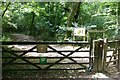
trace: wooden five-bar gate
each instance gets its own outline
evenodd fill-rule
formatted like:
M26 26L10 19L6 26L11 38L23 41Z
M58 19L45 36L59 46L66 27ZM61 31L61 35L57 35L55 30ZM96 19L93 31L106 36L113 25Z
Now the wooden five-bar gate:
M91 58L92 60L91 51L92 46L91 42L83 42L77 41L79 42L2 42L2 45L4 46L5 45L9 46L7 45L34 45L31 49L27 50L14 50L6 48L7 47L2 47L2 50L3 54L9 54L13 56L2 56L3 60L10 60L8 61L4 61L2 65L3 66L3 70L5 68L5 70L13 70L13 69L9 69L11 68L6 66L12 65L31 65L35 67L36 68L24 69L22 67L18 69L14 69L15 70L75 70L86 69L92 65ZM45 48L44 47L43 45L47 45L47 48L52 49L49 51L50 50L45 51L48 53L55 52L57 52L55 53L61 55L61 57L54 57L46 56L48 57L37 56L33 57L32 55L32 57L26 56L25 55L30 52L45 52L41 50ZM54 44L55 46L56 44L63 45L63 44L65 45L69 44L76 45L82 45L77 48L78 49L72 50L58 50L51 46L52 45ZM80 56L71 57L71 55L75 53L75 52L79 52L78 54L82 55L81 52L88 52L89 54L89 56L80 57ZM89 60L89 62L78 62L78 61L74 59L76 58L80 59L81 58L88 58ZM67 65L67 68L51 68L55 65ZM80 66L77 68L69 68L68 64L69 65L71 64L77 64ZM34 62L27 59L38 59L38 60L40 59L44 61L43 63L37 62L39 61ZM47 59L59 59L53 62L54 63L49 62L49 63L44 60ZM91 48L88 50L79 50L82 48L87 45ZM73 62L61 63L61 61L65 59L68 59ZM26 63L21 62L23 63L17 62L16 64L15 60L16 60L19 59L25 62ZM35 50L33 50L37 48L41 48L42 49L37 49L40 51ZM45 67L41 67L41 65L48 65ZM21 54L19 56L19 53L23 53ZM63 53L68 53L67 55ZM8 67L6 68L5 67Z
M108 66L112 62L117 65L118 70L120 70L120 41L112 41L112 42L105 40L99 40L95 41L91 40L89 42L85 41L66 42L2 42L2 47L3 57L2 55L3 60L2 67L3 65L3 70L79 70L83 69L91 71L91 70L96 71L105 71ZM56 44L61 45L66 45L70 44L80 46L73 50L58 50L50 45L58 45ZM33 52L35 53L40 52L53 53L61 55L61 56L52 57L50 56L30 56L26 56L29 52ZM28 50L21 50L15 49L17 50L10 49L7 47L6 49L6 45L34 45ZM14 66L19 65L31 65L30 68L26 68L18 66L20 68L14 69L6 66L10 66L10 65ZM114 43L116 44L114 48L113 49L110 47L109 51L108 48L108 44L112 44L110 43ZM77 61L77 59L83 59L86 58L88 59L88 62ZM107 52L112 50L113 52L112 55L107 56ZM87 52L90 55L86 56L78 56L81 55ZM82 50L82 48L86 47L87 44L88 48L87 50ZM70 60L67 62L61 62L66 59ZM76 53L79 55L77 56L70 56L74 54ZM60 65L67 65L67 67L60 67ZM47 50L43 47L46 47L50 49L51 50ZM6 54L10 54L11 55L3 56ZM47 61L49 59L51 59L51 62ZM58 65L57 68L54 66ZM52 60L56 59L57 60L53 61ZM70 67L72 65L75 67ZM44 62L39 62L39 61L43 61ZM106 58L110 57L109 58L109 59ZM114 59L111 58L114 57ZM66 53L68 54L63 54ZM17 62L15 61L18 60ZM76 65L77 63L77 67ZM43 50L45 51L42 51ZM22 61L24 62L21 62ZM70 61L72 62L69 62Z

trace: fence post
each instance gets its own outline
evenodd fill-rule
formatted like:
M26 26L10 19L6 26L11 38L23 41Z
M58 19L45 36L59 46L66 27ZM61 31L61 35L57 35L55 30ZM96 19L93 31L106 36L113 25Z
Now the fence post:
M95 59L94 57L93 70L94 71L100 71L98 72L102 71L103 67L103 45L104 41L102 40L97 40L99 41L95 41L94 55Z
M118 45L118 70L120 73L120 45ZM118 44L120 44L120 40L119 39Z
M113 63L113 65L116 65L117 63L116 58L117 60L117 56L115 55L117 55L118 43L119 42L116 42L114 43L115 47L115 51L113 51L114 60L115 60Z
M108 39L106 37L104 40L104 53L103 57L104 55L103 60L103 69L105 72L106 66L106 61L107 51L108 43Z
M99 51L98 56L98 71L102 71L103 67L103 47L104 41L103 40L99 40L98 49L98 53Z
M89 60L89 65L92 66L93 64L93 58L92 57L93 53L92 55L93 51L93 39L91 37L90 42L90 47Z
M96 71L94 72L98 71L98 41L95 41L94 44L94 59L93 63L94 61L93 66L93 71Z

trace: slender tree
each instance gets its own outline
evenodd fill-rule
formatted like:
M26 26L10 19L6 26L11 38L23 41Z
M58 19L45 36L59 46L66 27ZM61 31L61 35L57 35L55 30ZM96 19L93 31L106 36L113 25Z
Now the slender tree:
M11 3L9 2L6 7L2 14L2 18L3 18L5 13L8 9L8 8Z
M119 1L118 4L118 35L119 37L118 37L120 41L120 3Z
M34 12L31 12L32 17L30 30L30 35L34 36L35 38L35 26L34 26L35 14Z

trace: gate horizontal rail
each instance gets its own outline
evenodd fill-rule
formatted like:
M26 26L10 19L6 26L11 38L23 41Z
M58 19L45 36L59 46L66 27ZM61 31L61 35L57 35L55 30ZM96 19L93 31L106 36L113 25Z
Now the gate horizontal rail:
M33 57L22 57L22 58L35 59L39 59L41 57L35 57L37 56ZM71 58L91 58L89 57L83 56L85 57L68 57ZM46 57L50 59L51 58L51 59L56 58L62 58L64 57ZM7 58L5 59L10 58L8 59L13 58L17 58L15 57L1 57L3 58Z
M29 52L26 50L22 50L18 51L12 50L11 51L12 52ZM56 52L74 52L74 51L70 50L60 51L62 50ZM82 50L80 51L75 51L77 52L89 52L89 50ZM5 51L4 50L1 52L10 52L10 51ZM38 52L36 51L28 51L31 52ZM54 52L56 51L46 51L49 52Z
M85 63L56 63L61 65L62 64L62 65L71 64L90 64L87 62ZM11 65L31 65L28 63L10 63L12 64L8 64ZM41 64L39 63L34 63L33 64L41 65L45 65L54 64L52 63ZM5 64L6 64L6 63L5 62Z
M27 71L38 70L36 71L42 70L40 71L47 70L45 71L50 70L76 70L87 69L85 68L78 68L74 69L76 68L70 69L72 68L68 69L56 69L52 68L54 69L5 69L8 71Z
M89 44L89 42L87 41L74 41L70 42L1 42L3 46L4 45L22 45L22 44L26 45L30 45L43 44Z

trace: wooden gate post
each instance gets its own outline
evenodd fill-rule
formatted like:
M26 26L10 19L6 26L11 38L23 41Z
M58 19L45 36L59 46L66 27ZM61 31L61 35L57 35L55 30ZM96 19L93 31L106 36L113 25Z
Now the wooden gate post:
M92 58L93 52L93 39L91 37L90 42L90 48L89 61L89 65L92 66L93 64L93 56Z
M102 71L103 67L103 44L104 44L103 40L100 40L95 42L94 55L95 59L94 57L93 70L94 71L100 71L98 72Z
M108 43L108 39L106 37L104 40L104 53L103 57L104 55L103 60L103 69L105 72L106 66L106 61L107 51Z
M103 47L104 41L103 40L99 40L98 49L98 53L99 51L98 56L98 71L100 71L101 72L103 68Z
M93 67L93 71L96 71L94 72L98 71L98 53L99 55L98 50L98 41L95 41L94 44L94 56Z

